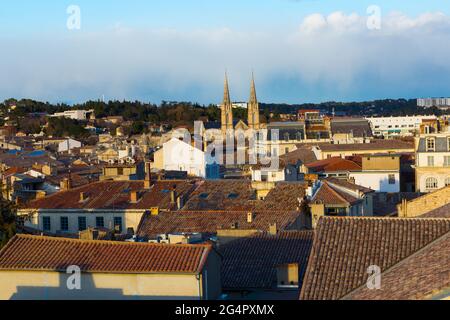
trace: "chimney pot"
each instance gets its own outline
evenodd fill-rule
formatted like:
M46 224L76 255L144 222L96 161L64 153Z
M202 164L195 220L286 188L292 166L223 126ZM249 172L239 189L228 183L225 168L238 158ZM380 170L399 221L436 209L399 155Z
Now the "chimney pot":
M247 221L248 223L252 223L253 221L254 216L252 212L248 212L247 215Z

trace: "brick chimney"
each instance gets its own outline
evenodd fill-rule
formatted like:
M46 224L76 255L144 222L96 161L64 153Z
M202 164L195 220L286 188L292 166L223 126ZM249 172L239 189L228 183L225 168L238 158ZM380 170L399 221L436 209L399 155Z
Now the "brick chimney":
M71 184L72 186L71 179L69 178L64 178L60 183L60 190L62 191L66 191L71 189Z
M133 203L137 203L139 199L139 192L135 190L130 192L130 202Z
M145 166L145 176L144 185L144 189L149 190L151 187L151 166L150 162L147 162Z

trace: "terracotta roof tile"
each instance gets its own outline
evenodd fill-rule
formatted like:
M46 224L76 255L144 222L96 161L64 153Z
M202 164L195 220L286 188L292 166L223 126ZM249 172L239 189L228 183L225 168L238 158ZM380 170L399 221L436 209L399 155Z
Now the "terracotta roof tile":
M312 199L312 203L322 203L326 205L350 205L359 201L359 199L337 189L331 186L325 181L324 181Z
M185 210L250 210L254 207L251 200L255 200L256 196L255 192L252 188L251 181L239 180L215 180L217 181L208 180L201 183L199 187L193 192L190 198L186 203L183 208Z
M395 265L381 274L381 288L378 290L369 290L366 285L362 286L345 297L345 299L368 300L389 300L426 299L438 294L446 289L450 288L450 231L428 245Z
M64 272L69 265L78 265L83 272L137 273L198 273L203 264L205 257L211 250L211 245L169 245L141 243L84 240L24 235L15 235L0 252L0 270L43 270Z
M409 150L414 151L414 142L409 142L398 140L373 140L369 143L342 144L322 144L318 147L323 151L349 151L356 150L354 151L361 150L381 150L392 149Z
M374 192L372 189L353 183L343 179L340 179L332 177L329 177L324 180L326 181L332 185L334 185L342 187L351 190L355 191L359 191L363 193L370 193Z
M299 211L253 211L254 217L251 223L247 222L247 215L249 211L174 211L172 212L162 212L156 216L147 213L143 215L137 231L138 236L146 238L153 238L159 234L180 233L184 232L187 233L198 232L210 234L214 234L221 229L230 229L237 223L237 229L268 231L271 224L276 223L279 230L289 230L301 214Z
M317 300L340 299L365 283L368 279L367 268L372 265L378 265L383 272L450 231L450 219L396 218L324 217L319 220L309 261L300 297L305 300Z
M162 209L174 209L175 204L171 203L171 197L170 192L174 187L179 196L187 196L195 186L187 181L156 181L149 190L144 190L144 181L100 181L66 191L59 192L44 198L28 203L26 208L47 209L149 209L152 207L159 207ZM138 191L141 199L134 203L130 201L130 191ZM81 203L80 199L80 193L84 192L87 199Z
M350 171L360 171L362 170L361 166L356 163L356 162L338 157L332 157L332 158L321 160L307 164L306 167L313 171L317 173L322 172Z
M450 203L443 206L432 210L422 215L421 215L417 217L424 218L450 218Z
M292 263L299 263L299 277L300 287L305 272L309 255L312 245L313 235L313 231L287 231L272 235L265 233L258 233L250 237L247 237L232 241L226 244L219 246L218 250L223 259L222 272L222 284L225 289L271 289L276 281L276 267L283 264Z

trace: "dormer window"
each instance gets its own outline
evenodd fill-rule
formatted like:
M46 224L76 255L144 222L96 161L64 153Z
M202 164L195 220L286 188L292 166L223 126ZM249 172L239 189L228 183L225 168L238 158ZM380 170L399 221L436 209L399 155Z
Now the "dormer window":
M427 153L429 151L435 151L435 138L427 138L426 141L426 149Z

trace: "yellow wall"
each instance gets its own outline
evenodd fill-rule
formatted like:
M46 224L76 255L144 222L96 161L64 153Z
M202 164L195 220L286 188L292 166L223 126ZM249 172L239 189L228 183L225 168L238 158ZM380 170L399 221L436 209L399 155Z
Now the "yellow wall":
M154 153L154 162L152 165L152 167L159 170L163 170L164 168L164 150L165 149L161 148Z
M207 290L210 298L214 299L218 297L220 293L220 276L217 280L212 267L208 278L208 290L206 287L206 283L202 284L204 276L198 280L195 274L150 274L82 273L81 278L81 290L68 290L67 285L67 280L70 275L65 273L30 271L0 271L0 281L1 285L0 300L18 299L53 300L92 299L112 299L116 300L139 299L198 299Z
M373 157L367 156L369 157L362 157L362 169L365 170L399 170L400 168L400 157L396 156L377 156Z
M49 216L51 220L51 228L50 232L55 233L60 230L60 216L68 217L69 223L69 228L68 233L78 233L78 217L86 217L87 227L96 227L96 217L100 216L104 217L104 227L109 228L114 228L114 217L122 217L122 232L126 232L128 228L132 228L136 231L142 217L146 210L128 210L92 211L85 211L81 209L77 211L72 210L68 211L61 210L55 211L56 210L47 211L44 209L35 210L27 209L22 209L18 211L18 215L23 216L33 212L33 215L30 221L25 221L25 226L41 230L43 230L42 219L43 216Z

